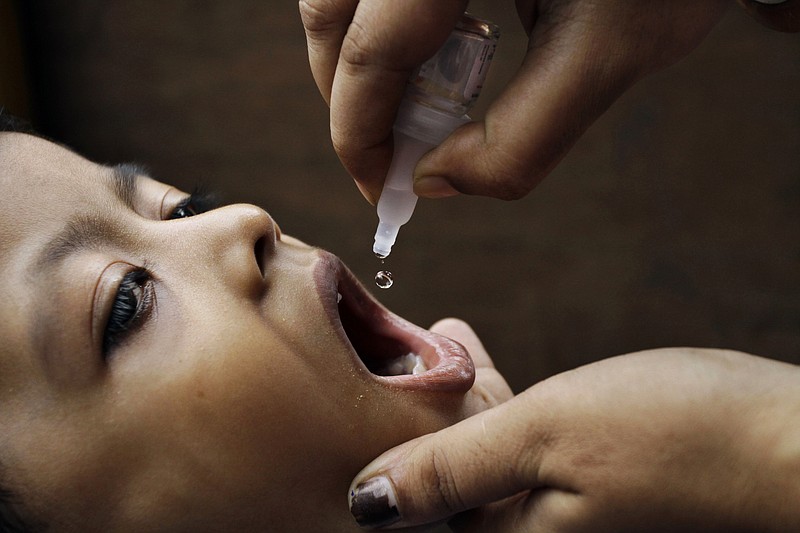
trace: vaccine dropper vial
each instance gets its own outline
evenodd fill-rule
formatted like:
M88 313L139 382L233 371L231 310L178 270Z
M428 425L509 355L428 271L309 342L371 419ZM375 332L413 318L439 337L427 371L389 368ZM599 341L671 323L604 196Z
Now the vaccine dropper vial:
M443 141L457 128L470 120L466 114L480 94L499 36L498 26L464 13L443 46L411 76L394 124L394 154L377 207L379 223L374 239L373 252L382 259L389 255L402 225L409 221L418 199L413 192L413 171L420 158Z

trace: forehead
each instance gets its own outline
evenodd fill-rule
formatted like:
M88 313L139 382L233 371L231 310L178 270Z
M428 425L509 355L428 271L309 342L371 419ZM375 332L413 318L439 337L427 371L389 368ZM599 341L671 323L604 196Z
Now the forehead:
M3 325L1 337L5 345L25 332L24 322L19 316L19 306L32 300L34 295L24 291L20 293L31 259L39 252L43 244L61 229L70 218L100 201L114 193L112 187L99 185L111 182L108 178L109 169L92 163L69 150L39 137L18 133L0 132L0 271L4 272L0 285L0 315ZM1 365L3 372L7 371L5 359Z
M30 135L17 133L0 133L0 198L6 208L15 201L24 200L29 201L51 190L59 194L81 186L88 186L90 182L95 182L106 169L85 159L68 149L47 140Z
M20 238L38 230L61 223L72 214L91 204L104 201L113 191L108 175L111 169L93 163L63 147L38 137L17 133L0 133L0 252L6 252L17 244Z

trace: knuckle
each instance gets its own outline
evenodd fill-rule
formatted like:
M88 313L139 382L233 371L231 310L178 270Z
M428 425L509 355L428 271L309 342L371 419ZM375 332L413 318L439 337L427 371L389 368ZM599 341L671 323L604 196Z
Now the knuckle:
M466 146L476 154L471 163L466 163L471 186L476 194L486 195L504 200L518 200L532 191L536 186L553 168L567 150L566 140L553 140L546 137L543 141L532 137L525 124L516 122L505 117L505 123L498 119L490 120L488 116L484 124L483 136L476 135L472 144Z
M505 170L495 169L489 172L487 182L495 193L496 197L500 199L509 201L521 199L529 193L533 188L530 182L525 175L513 170Z
M374 37L368 29L357 20L353 20L350 25L344 37L342 45L340 58L344 62L355 67L363 67L375 63L377 51L378 51Z
M365 67L375 67L388 72L402 74L407 77L411 70L429 58L444 41L449 32L443 32L441 21L420 17L404 17L398 20L390 20L374 10L366 10L352 17L343 38L340 54L340 61L358 70Z
M523 158L519 157L495 143L487 143L478 150L478 157L474 159L472 164L461 173L465 176L469 176L469 183L464 182L464 186L462 192L489 196L502 200L518 200L528 194L535 186L535 173L531 171L530 166Z
M455 476L446 454L443 452L435 450L431 452L430 462L432 469L431 474L432 478L430 487L433 494L429 494L433 501L438 501L441 510L448 515L452 515L464 509L464 502L459 492Z
M526 196L532 190L532 186L525 180L516 178L507 182L505 187L502 191L501 199L509 201L518 200Z
M327 33L338 26L337 19L333 14L336 10L336 2L329 0L299 0L299 9L301 20L306 32L310 36L321 35Z
M483 183L491 195L499 199L510 201L523 198L536 186L538 173L532 169L530 164L504 151L500 152L492 151L483 164Z

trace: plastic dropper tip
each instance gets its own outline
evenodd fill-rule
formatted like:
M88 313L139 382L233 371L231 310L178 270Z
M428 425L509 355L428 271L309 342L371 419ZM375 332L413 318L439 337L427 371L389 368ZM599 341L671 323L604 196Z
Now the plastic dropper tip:
M391 249L391 245L387 245L384 243L380 243L376 240L373 247L373 251L376 257L380 259L384 259L390 255Z
M373 252L381 259L388 257L395 242L400 226L397 225L380 222L374 238Z

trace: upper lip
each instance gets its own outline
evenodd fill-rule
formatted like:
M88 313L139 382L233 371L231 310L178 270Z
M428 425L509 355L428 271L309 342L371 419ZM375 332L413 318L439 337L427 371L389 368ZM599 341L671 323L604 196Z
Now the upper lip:
M375 380L387 386L405 389L466 393L471 387L475 378L474 365L465 348L455 341L417 326L392 313L374 299L337 257L321 250L314 274L317 289L324 308L334 329L351 352L355 362ZM428 370L423 373L414 375L384 376L374 374L367 368L366 359L386 361L410 352L419 354ZM343 321L343 315L349 326L347 332ZM341 297L341 303L337 302L339 293Z

